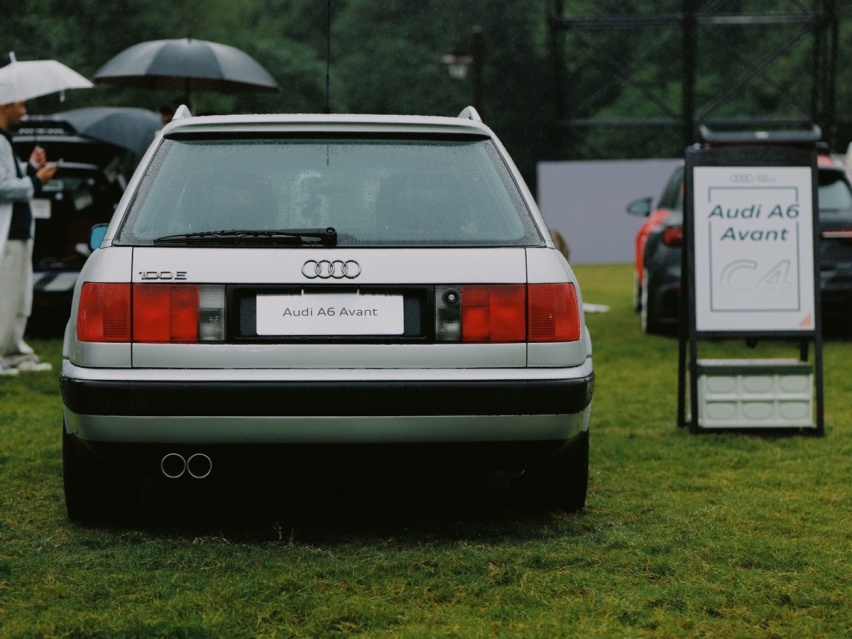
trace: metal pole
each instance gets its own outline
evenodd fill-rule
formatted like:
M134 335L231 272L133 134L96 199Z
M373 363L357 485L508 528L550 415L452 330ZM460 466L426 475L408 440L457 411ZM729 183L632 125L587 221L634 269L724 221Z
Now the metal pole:
M560 158L565 145L563 141L565 134L565 130L562 124L566 117L564 83L565 68L564 61L564 40L566 36L558 26L564 17L564 0L555 0L555 14L551 16L549 27L551 70L554 78L553 83L554 114L556 125L553 129L553 134L550 141L549 159Z
M483 119L484 71L484 63L485 49L482 28L478 26L474 26L472 32L473 81L473 106Z
M683 60L682 96L683 110L682 116L683 124L683 143L686 148L692 144L695 128L695 86L696 64L696 20L694 0L684 0L683 11L683 40L682 44Z
M828 6L828 14L830 22L830 40L828 46L828 63L825 101L826 101L824 124L827 130L827 140L831 143L836 142L836 85L838 56L839 22L838 4L836 0L827 0Z
M324 113L331 114L330 86L330 63L331 41L331 0L327 0L327 25L326 39L327 37L326 62L325 91L325 104Z

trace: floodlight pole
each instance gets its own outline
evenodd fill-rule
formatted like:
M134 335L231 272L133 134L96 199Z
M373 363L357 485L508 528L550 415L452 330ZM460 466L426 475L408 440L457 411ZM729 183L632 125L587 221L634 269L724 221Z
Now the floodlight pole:
M682 48L683 65L682 92L683 147L687 147L695 141L695 86L696 64L696 18L694 0L684 0L683 8L682 29L683 33Z
M468 69L472 69L472 105L481 116L483 112L484 94L484 68L485 48L482 28L476 25L472 30L471 40L467 48L461 47L453 52L442 57L442 62L447 65L448 72L452 78L462 80L466 78Z
M473 105L482 118L484 110L483 106L484 84L484 61L485 49L482 28L476 25L472 31L472 43L471 47L473 60Z

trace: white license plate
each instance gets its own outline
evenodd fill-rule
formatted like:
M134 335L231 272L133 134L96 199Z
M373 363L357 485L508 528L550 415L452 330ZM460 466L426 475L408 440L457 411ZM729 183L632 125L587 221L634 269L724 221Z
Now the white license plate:
M256 325L258 335L290 335L294 336L343 335L402 335L404 331L404 314L403 297L399 295L382 295L334 294L280 295L258 295L256 299Z

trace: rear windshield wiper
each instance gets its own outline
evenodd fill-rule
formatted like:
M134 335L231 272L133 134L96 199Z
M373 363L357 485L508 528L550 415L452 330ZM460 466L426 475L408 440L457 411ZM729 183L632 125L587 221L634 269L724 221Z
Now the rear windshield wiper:
M279 244L335 246L337 242L337 232L332 226L326 228L253 230L231 229L215 231L207 231L170 235L157 238L153 240L154 244L182 244L187 243L217 245L246 244L256 245L261 244Z

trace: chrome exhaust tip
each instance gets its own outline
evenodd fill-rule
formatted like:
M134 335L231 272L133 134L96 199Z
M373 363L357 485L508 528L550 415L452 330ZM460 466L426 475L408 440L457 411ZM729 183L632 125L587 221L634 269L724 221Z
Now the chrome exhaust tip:
M186 469L189 475L196 479L203 479L208 477L212 471L212 461L210 457L202 453L196 453L189 457L186 463Z
M176 479L182 476L187 471L187 462L182 455L175 453L167 453L161 460L161 471L165 477L172 479Z

